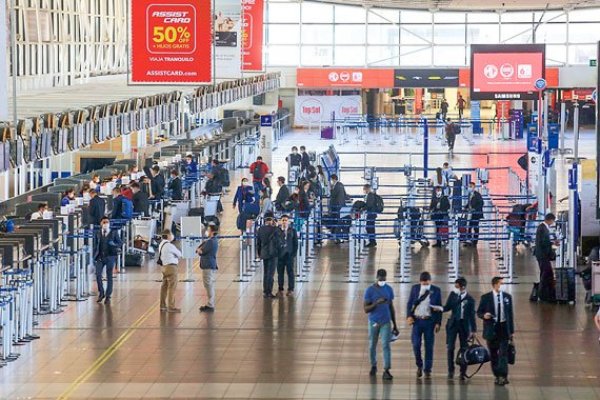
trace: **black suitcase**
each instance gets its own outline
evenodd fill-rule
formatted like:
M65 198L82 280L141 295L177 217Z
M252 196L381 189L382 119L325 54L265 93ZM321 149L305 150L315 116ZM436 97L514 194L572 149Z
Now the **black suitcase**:
M204 217L204 208L202 207L198 207L200 208L190 208L189 213L188 211L188 216L193 217Z
M138 253L127 253L125 256L125 266L128 267L141 267L142 265L143 258L142 254Z
M555 270L556 282L556 302L575 302L576 298L575 289L575 270L572 268L559 268Z

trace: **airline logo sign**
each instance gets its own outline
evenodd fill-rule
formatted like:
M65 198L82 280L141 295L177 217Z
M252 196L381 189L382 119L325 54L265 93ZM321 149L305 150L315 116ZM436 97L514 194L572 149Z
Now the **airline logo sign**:
M329 121L335 113L335 119L348 117L362 114L362 98L359 96L299 96L296 98L295 121L295 126L302 126L315 125L322 121Z
M387 69L340 69L318 68L299 68L297 71L297 86L311 88L331 88L336 87L359 88L389 88L393 87L393 70Z

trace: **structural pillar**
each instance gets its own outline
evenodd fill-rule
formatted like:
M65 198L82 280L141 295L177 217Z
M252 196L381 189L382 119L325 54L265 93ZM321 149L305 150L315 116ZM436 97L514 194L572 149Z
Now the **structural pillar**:
M0 0L0 92L3 94L0 98L0 121L9 121L9 110L8 97L9 89L8 84L9 80L8 67L9 63L8 40L9 27L7 15L7 0Z
M260 140L260 155L263 159L263 162L267 164L271 169L272 165L272 158L273 136L273 114L261 115Z

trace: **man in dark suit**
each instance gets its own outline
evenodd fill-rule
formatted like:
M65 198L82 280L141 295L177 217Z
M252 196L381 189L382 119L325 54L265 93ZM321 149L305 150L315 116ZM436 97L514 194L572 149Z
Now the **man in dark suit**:
M171 171L171 179L168 186L168 189L171 195L172 200L179 201L183 200L182 182L179 176L179 171L175 169Z
M275 207L278 211L283 211L283 207L290 197L290 193L289 189L285 183L285 177L278 177L277 181L279 188L279 190L274 203Z
M431 276L429 272L422 272L420 276L420 283L412 287L409 299L407 305L407 323L412 326L412 344L417 366L417 378L421 378L425 371L425 378L430 378L433 364L433 354L435 335L440 329L443 309L440 288L431 284ZM423 337L425 342L425 363L423 363L421 352L421 345Z
M450 208L450 203L447 196L443 194L442 187L438 186L435 189L430 205L430 209L431 219L436 223L436 243L432 247L442 247L442 240L447 240L448 224L448 215ZM441 232L445 230L445 234Z
M123 215L123 207L122 202L123 196L119 187L115 187L112 191L112 206L111 215L110 219L123 219L122 213Z
M545 216L544 221L539 225L536 232L535 247L534 254L538 262L539 268L539 274L538 295L540 300L550 302L555 301L555 288L554 273L551 262L556 258L555 253L552 247L552 243L550 235L550 227L554 225L556 218L554 214L550 213Z
M306 150L306 146L302 146L300 147L301 159L301 171L306 175L311 165L310 160L310 158Z
M476 186L474 182L470 182L468 192L469 196L467 210L470 214L469 227L469 235L470 243L465 243L466 247L467 246L471 245L476 247L478 242L479 234L479 227L480 221L484 216L483 212L484 202L482 197L480 193L476 190Z
M106 217L101 218L101 230L96 233L94 248L94 257L96 269L96 278L99 295L97 302L100 303L104 300L104 304L110 304L113 287L113 272L119 252L122 246L122 242L119 235L118 231L110 229L110 220ZM103 270L106 270L107 287L105 291L102 279Z
M271 248L268 243L274 240L276 240L275 235L281 235L281 231L277 228L275 219L272 213L265 213L264 225L259 228L256 235L256 247L258 255L263 261L263 297L267 299L272 299L277 297L272 293L274 281L274 274L276 269L279 256L279 252L274 254L270 252Z
M100 225L101 220L105 215L106 207L106 203L104 199L100 197L95 189L89 189L90 200L89 205L88 211L89 209L90 220L93 225L98 226Z
M330 180L331 185L330 202L329 201L330 217L332 222L333 228L332 232L335 236L340 230L336 227L339 225L340 213L341 208L345 206L347 196L346 191L344 185L340 182L338 177L336 174L332 174ZM341 242L340 238L336 237L336 244Z
M149 217L149 197L147 193L142 191L140 186L137 182L131 183L131 189L133 193L133 200L134 213L140 214L145 217Z
M151 189L152 196L149 198L158 200L162 198L164 194L166 185L164 176L162 174L158 165L154 165L151 169L147 167L143 168L146 174L150 179Z
M447 340L448 372L448 379L454 379L455 363L455 345L457 337L459 338L460 348L462 350L468 348L468 340L475 335L476 329L475 299L466 291L467 283L466 278L458 278L455 282L455 290L450 294L444 307L444 312L452 311L446 326ZM461 365L460 376L460 380L466 380L467 365Z
M365 199L364 199L366 206L365 205L366 215L366 231L368 239L368 243L364 247L377 247L376 235L376 231L377 207L375 194L370 184L365 184L363 187L363 191L365 195Z
M490 353L492 370L495 377L495 384L503 386L509 383L508 378L508 352L509 342L512 341L514 332L513 309L513 301L511 295L502 291L503 277L493 277L492 282L493 291L487 293L482 296L477 311L477 316L483 320L483 337L487 342Z
M293 296L295 288L295 277L296 273L294 267L294 260L295 260L298 248L298 238L296 230L290 225L288 215L283 215L280 220L280 227L285 244L285 248L279 256L277 270L279 291L278 292L278 296L283 296L284 290L285 273L288 277L288 287L287 296Z

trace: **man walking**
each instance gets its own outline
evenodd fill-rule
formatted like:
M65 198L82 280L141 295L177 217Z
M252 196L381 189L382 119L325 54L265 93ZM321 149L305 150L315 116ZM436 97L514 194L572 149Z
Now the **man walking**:
M287 296L293 296L295 288L295 277L294 260L295 260L298 248L298 239L296 230L289 224L289 216L283 215L280 220L280 226L285 244L284 248L279 256L277 270L278 278L279 296L283 296L284 290L284 283L285 275L287 272L288 282L288 287Z
M396 336L399 334L396 322L395 311L393 303L394 295L393 288L386 284L387 272L384 268L377 271L377 281L367 289L364 296L364 309L368 316L369 348L371 368L370 371L370 376L375 376L377 372L377 355L376 351L379 338L381 336L384 365L383 380L392 380L393 378L390 372L391 364L391 354L390 343L392 334Z
M410 295L407 305L407 323L412 326L412 335L411 339L417 367L417 378L421 378L425 371L425 378L430 379L433 363L433 354L435 335L440 329L443 309L441 301L441 292L440 288L431 284L431 276L429 272L422 272L420 276L420 283L413 286ZM425 342L425 361L424 363L421 352L422 338Z
M448 146L448 150L450 153L453 152L454 147L456 138L456 134L458 129L458 125L455 124L457 123L452 122L450 118L448 118L447 121L445 129L446 131L446 137Z
M479 235L479 230L480 220L484 218L483 210L484 202L480 192L476 190L475 182L469 182L468 194L469 196L468 201L467 210L470 215L469 224L469 235L470 243L466 241L465 246L471 245L475 247L477 246Z
M182 311L175 307L175 293L178 281L178 269L179 259L183 257L180 251L172 242L175 236L167 229L162 232L162 240L158 248L158 259L157 264L162 266L161 267L163 277L160 294L160 308L161 312L179 313Z
M449 105L446 99L444 98L441 103L440 106L440 111L442 119L443 120L445 120L447 116L449 107Z
M447 346L448 375L448 379L453 379L455 370L455 344L458 336L461 351L468 347L468 340L475 336L476 328L475 299L466 291L467 283L466 278L458 278L455 282L455 288L450 294L444 307L444 312L451 312L451 315L447 322L446 328L447 338L446 342ZM466 375L467 365L460 365L460 381L466 380Z
M279 254L278 243L280 243L281 230L276 227L276 222L272 213L266 213L264 224L257 232L256 245L259 256L263 261L263 297L267 299L272 299L276 297L272 293L274 282L274 275L277 265Z
M487 293L482 296L477 311L477 316L483 320L483 337L487 342L491 358L491 363L492 371L495 377L495 384L501 386L508 384L508 353L509 343L512 341L514 332L513 309L513 303L512 296L502 290L503 277L493 277L492 282L493 291Z
M463 97L462 94L458 93L457 105L459 113L459 119L462 119L463 117L464 111L466 104L466 102Z
M552 247L552 242L550 236L550 228L555 224L556 218L554 214L550 213L545 216L544 221L538 227L536 233L535 246L535 250L534 254L537 260L539 267L539 278L538 295L540 300L548 302L553 302L556 298L554 273L551 262L556 259L556 254Z
M363 190L365 195L366 211L366 229L368 240L368 242L365 247L377 247L376 235L375 223L377 216L377 212L376 195L372 190L371 185L367 184L363 186Z
M263 183L264 178L269 172L269 168L266 163L263 162L263 158L260 156L258 156L255 162L250 165L250 172L252 175L255 199L258 202L260 199L260 191L264 188Z
M207 230L208 239L201 244L197 249L197 253L200 257L200 267L202 271L203 281L204 287L206 291L208 301L206 305L200 307L200 312L214 312L216 303L215 285L216 281L216 276L218 268L217 259L217 254L219 245L217 236L218 230L215 225L209 224Z
M108 217L101 218L101 230L96 235L94 249L95 253L94 257L96 272L96 280L99 294L97 302L101 303L104 299L104 303L108 305L111 303L111 298L113 290L113 270L116 264L117 258L122 246L122 242L119 235L118 231L110 229L110 221ZM102 278L104 269L106 272L107 286L105 291Z

